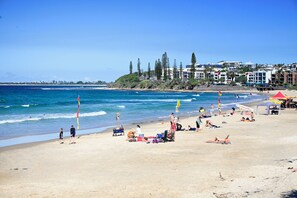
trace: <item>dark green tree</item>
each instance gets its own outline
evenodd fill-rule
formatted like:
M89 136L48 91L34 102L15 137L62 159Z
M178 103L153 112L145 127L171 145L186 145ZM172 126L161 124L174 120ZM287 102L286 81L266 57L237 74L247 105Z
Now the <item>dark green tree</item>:
M243 75L240 76L236 78L235 77L235 82L244 83L248 82L247 81L247 77Z
M190 77L192 79L194 79L196 68L195 70L196 61L196 57L194 52L192 53L191 62Z
M178 77L178 72L176 63L176 59L174 59L173 72L173 79L177 79Z
M133 72L133 68L132 61L130 61L130 74L134 73Z
M155 73L156 71L157 80L160 80L162 75L162 65L160 59L157 59L159 60L155 63L157 63L156 66L156 70Z
M166 51L162 56L162 64L161 64L163 71L163 79L165 82L168 78L167 73L167 68L168 62L167 64L168 59Z
M137 68L138 72L138 77L142 76L141 75L141 71L140 67L141 63L140 64L140 59L138 58Z
M150 61L148 64L148 78L152 77L151 76L151 72Z
M183 76L183 69L182 62L180 62L180 65L179 76L181 80Z
M167 79L171 80L171 74L170 65L169 58L167 58Z
M230 79L231 79L231 81L229 85L232 85L234 80L235 80L235 75L234 71L227 71L227 78Z

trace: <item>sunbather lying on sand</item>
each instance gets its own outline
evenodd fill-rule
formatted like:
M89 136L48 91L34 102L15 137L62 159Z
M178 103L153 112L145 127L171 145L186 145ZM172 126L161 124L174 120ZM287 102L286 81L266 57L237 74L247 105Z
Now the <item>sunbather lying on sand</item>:
M216 137L215 138L214 140L209 140L205 142L207 143L216 143L227 144L231 144L231 142L229 138L229 136L228 134L224 140L221 140Z
M205 125L206 127L215 128L220 128L220 126L215 125L209 120L207 120Z
M196 128L194 128L189 125L188 126L188 127L186 131L196 131Z

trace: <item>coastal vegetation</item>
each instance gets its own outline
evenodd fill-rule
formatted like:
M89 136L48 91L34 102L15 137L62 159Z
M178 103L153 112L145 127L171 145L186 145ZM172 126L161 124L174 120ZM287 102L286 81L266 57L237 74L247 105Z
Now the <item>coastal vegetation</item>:
M279 64L273 65L273 69L276 70L273 79L268 79L269 83L250 83L250 79L253 78L254 72L265 72L267 69L265 64L256 64L252 65L246 64L235 66L234 65L242 62L231 62L233 66L224 61L219 64L197 64L197 58L194 51L191 56L191 62L184 70L182 62L181 62L178 70L176 60L175 58L173 62L173 66L171 66L167 52L165 52L160 59L155 60L155 67L152 71L150 62L148 62L148 67L147 71L143 71L140 66L141 66L140 58L137 59L137 71L133 73L133 64L130 60L129 70L129 74L119 77L114 83L110 83L108 86L113 88L130 89L135 89L182 90L195 90L207 88L210 89L220 86L218 89L231 89L227 87L232 87L232 89L249 89L252 87L260 86L269 87L272 89L279 88L283 88L296 89L296 84L284 82L284 75L292 74L288 68L285 68L285 64ZM260 77L256 77L253 79L262 79L262 73ZM294 79L292 76L285 79Z

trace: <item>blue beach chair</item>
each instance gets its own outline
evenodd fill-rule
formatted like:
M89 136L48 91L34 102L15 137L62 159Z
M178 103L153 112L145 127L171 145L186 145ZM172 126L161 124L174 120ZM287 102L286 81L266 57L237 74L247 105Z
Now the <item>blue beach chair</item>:
M113 131L113 136L119 136L124 135L124 128L114 128Z

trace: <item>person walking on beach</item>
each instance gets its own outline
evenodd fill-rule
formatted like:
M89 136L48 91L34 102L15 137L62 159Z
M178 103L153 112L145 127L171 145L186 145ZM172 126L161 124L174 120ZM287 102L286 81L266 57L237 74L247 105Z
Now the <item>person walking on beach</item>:
M72 144L77 143L74 141L75 137L76 131L73 125L72 125L70 129L70 144Z
M59 136L60 144L63 144L64 143L63 136L63 128L61 128L60 131Z

